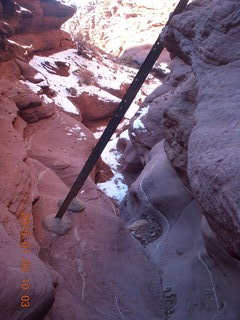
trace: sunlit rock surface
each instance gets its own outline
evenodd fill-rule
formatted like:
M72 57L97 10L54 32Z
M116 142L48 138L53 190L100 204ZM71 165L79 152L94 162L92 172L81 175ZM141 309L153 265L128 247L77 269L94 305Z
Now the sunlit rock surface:
M0 3L0 125L1 152L0 181L1 294L0 319L27 320L83 319L90 320L122 319L135 320L183 320L236 320L240 318L239 301L240 289L238 191L238 74L239 66L238 33L238 14L240 9L238 1L192 1L185 13L174 18L170 26L164 30L162 38L172 57L171 73L163 81L149 76L130 110L109 143L104 153L76 198L85 203L86 209L80 213L67 211L68 230L61 236L46 229L42 222L53 217L103 131L118 103L125 93L137 70L112 61L112 56L93 45L81 42L75 47L69 35L60 30L61 25L74 14L75 9L58 1L2 1ZM99 33L98 44L105 43L105 49L118 55L130 53L139 68L148 49L146 39L151 42L163 25L158 16L162 3L139 1L137 8L134 2L120 1L105 3L93 24L92 34ZM137 43L122 42L122 46L113 47L112 38L118 24L117 39L121 41L127 33ZM124 27L117 18L133 22L140 34L123 31ZM163 18L165 22L173 4L168 2ZM110 24L103 35L99 31L107 20ZM22 299L31 301L29 306L21 305ZM24 280L30 280L30 287L22 286ZM128 58L122 55L122 62L128 63ZM23 259L28 259L30 266L26 266ZM152 13L148 21L146 12ZM29 250L22 251L27 244ZM85 23L89 21L88 11Z
M102 0L86 1L78 3L64 0L68 3L74 3L77 7L77 12L71 20L64 24L63 29L72 33L76 41L81 40L89 42L94 44L108 53L118 57L125 62L134 62L138 65L141 65L152 46L168 19L170 13L172 12L178 1L174 0L155 1L143 0L130 1L126 0L122 1L117 0L111 1ZM170 58L168 54L165 50L160 62L168 63Z
M155 265L148 260L141 247L130 235L118 216L116 206L99 188L105 189L107 176L112 176L110 168L100 160L77 197L86 204L86 209L80 213L67 212L66 216L70 221L66 235L59 235L46 229L43 223L58 212L60 202L64 199L116 107L131 82L136 70L112 63L107 54L96 48L83 46L76 49L68 34L60 30L61 24L69 18L76 10L70 6L65 6L56 1L0 1L0 39L1 43L0 74L0 137L1 141L0 170L0 195L1 281L1 289L0 318L8 320L94 319L98 320L131 318L137 320L143 316L147 319L157 320L162 317L162 294L161 277ZM152 76L150 82L142 90L121 127L135 113L144 97L160 82ZM96 186L100 175L102 185ZM109 149L109 159L115 159Z

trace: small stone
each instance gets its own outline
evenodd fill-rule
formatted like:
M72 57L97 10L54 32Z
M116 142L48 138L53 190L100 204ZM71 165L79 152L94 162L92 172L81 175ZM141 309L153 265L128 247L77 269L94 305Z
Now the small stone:
M135 238L137 239L141 239L141 235L139 234L135 234Z
M166 298L170 298L172 296L172 292L170 290L169 292L165 292L164 295Z
M163 291L166 292L171 291L171 287L167 286L168 287L164 287Z
M166 287L163 289L164 295L166 298L170 298L173 294L172 289L170 287Z
M77 90L75 88L71 87L69 88L67 88L67 89L72 96L76 96L77 94Z
M155 231L151 231L150 234L151 237L153 237L157 234L156 233Z
M52 215L48 215L43 218L42 223L44 228L49 231L55 233L59 235L63 235L65 234L71 229L72 225L70 219L65 216L61 219L57 218L55 218L55 214L50 214Z
M139 228L147 225L148 223L148 221L144 219L140 219L142 220L138 220L132 223L128 228L129 231L131 231L139 229Z
M84 210L85 208L85 204L80 200L76 198L74 198L68 208L68 211L76 212L80 212ZM59 199L58 204L60 208L61 206L62 205L64 200L60 200Z

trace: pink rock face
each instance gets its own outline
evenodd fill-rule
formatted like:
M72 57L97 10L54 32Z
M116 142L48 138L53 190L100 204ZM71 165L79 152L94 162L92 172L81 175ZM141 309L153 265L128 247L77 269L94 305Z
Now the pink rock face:
M29 253L22 253L22 249L19 244L9 237L1 224L0 229L1 255L0 253L1 267L1 295L2 301L8 301L8 303L0 303L1 317L4 319L18 319L22 318L27 319L41 319L49 309L54 299L54 290L53 283L50 271L46 266L36 255ZM30 298L30 306L25 308L25 303L21 304L21 299L26 301ZM29 261L30 270L26 272L25 270L26 262L21 261ZM21 289L26 288L27 283L30 283L30 289Z
M2 288L2 301L11 296L11 301L8 308L0 304L0 315L5 319L18 319L22 317L33 320L43 319L47 313L47 319L69 318L72 320L82 318L105 320L110 313L115 319L124 316L136 320L143 315L148 319L158 320L162 315L161 280L157 268L146 258L138 244L132 238L116 214L116 209L113 204L97 187L94 182L96 173L100 168L94 169L78 196L86 205L86 210L79 214L66 213L73 226L66 235L58 236L47 231L42 226L43 217L57 213L59 203L66 195L96 142L91 132L81 123L59 110L53 116L27 124L22 118L24 110L32 110L42 106L42 99L22 83L14 80L15 87L1 75L0 133L2 144L0 179L1 200L0 207L0 220L1 224L0 235L5 246L2 250L1 263L4 269L2 273L3 279L14 279L10 286ZM16 305L17 297L21 298L20 286L22 278L21 271L15 272L20 265L21 248L18 244L26 239L26 235L21 235L20 215L22 211L29 213L31 237L27 238L31 246L30 258L32 270L27 274L32 286L30 292L32 306L26 310L21 309L20 304ZM6 258L6 246L8 250Z
M101 51L84 45L76 50L68 50L47 56L34 56L29 63L28 54L57 51L72 44L59 27L75 10L56 1L0 1L0 14L5 20L0 19L0 150L0 243L1 287L0 318L5 320L60 320L100 320L115 319L142 320L179 319L196 320L239 320L239 289L240 285L238 195L239 184L238 133L238 56L237 51L239 2L226 0L221 3L214 1L194 1L185 13L175 18L169 28L165 29L163 38L172 55L177 57L172 61L172 72L161 87L156 89L146 100L130 124L130 142L124 135L119 142L119 148L124 152L125 168L133 178L144 168L130 188L123 205L121 216L126 225L120 220L117 209L109 198L97 187L96 182L109 173L100 160L77 196L87 208L79 214L67 211L66 216L70 220L66 234L60 235L45 229L43 222L57 213L60 200L64 199L96 143L94 136L85 124L97 135L106 124L106 118L111 116L134 74L125 67L116 65ZM122 16L131 20L141 16L154 3L141 1L141 12L135 13L135 3L127 1L104 12L104 17L109 18L122 13L124 8L131 9ZM27 293L31 300L31 306L25 310L21 305L21 281L27 278L32 283ZM27 257L31 264L31 270L25 274L21 269L23 255L21 246L27 241L31 244ZM21 231L23 212L28 215L29 235ZM139 60L143 58L143 52L139 52Z
M95 140L91 132L83 125L72 118L59 111L54 118L29 125L25 131L25 138L28 143L28 154L30 157L40 161L46 166L57 172L66 184L71 185L82 167L90 152L95 144ZM92 174L94 178L94 171Z
M80 34L81 38L96 45L105 51L116 56L121 56L127 49L134 49L139 52L144 44L150 45L154 43L158 35L165 24L177 1L173 0L166 0L159 2L150 0L132 1L118 1L116 0L110 1L96 0L91 6L86 6L85 10L79 10L72 20L68 21L64 26L65 30L70 31L78 38L80 29ZM123 58L134 60L134 55L130 52L126 53Z
M19 28L22 33L28 33L29 29L35 32L43 31L51 29L59 29L63 23L73 16L76 10L73 6L67 6L60 2L56 1L32 0L34 1L21 0L16 1L16 6L20 6L20 8L17 7L17 12L22 20L19 24ZM28 11L26 10L30 11L29 16L23 15L23 11L24 12Z
M14 86L12 86L12 83L8 81L1 81L3 86L2 91L2 95L13 100L19 109L22 119L26 121L27 123L31 123L36 122L43 119L48 118L54 115L56 107L54 103L44 103L42 99L35 93L31 90L24 84L20 82L16 81ZM30 70L32 68L29 66Z
M14 214L19 214L21 210L29 210L32 199L31 197L27 198L23 202L24 194L29 196L31 188L31 178L26 161L27 157L23 139L14 128L14 121L17 115L17 109L14 103L10 100L1 96L1 128L0 126L1 134L1 155L2 159L1 164L2 171L1 186L1 203L8 207L10 212ZM7 173L11 172L11 176L8 177ZM15 154L16 150L18 154Z
M161 140L163 135L165 139L165 149L169 159L183 180L185 184L189 186L196 198L205 209L208 222L226 249L236 257L239 253L239 239L238 199L236 196L238 187L237 168L237 147L235 143L236 136L237 110L236 97L239 92L234 89L234 83L238 76L238 68L231 71L237 57L234 48L229 52L222 43L228 41L230 46L230 40L223 31L216 35L211 16L207 11L214 3L201 7L204 12L203 17L207 16L210 22L209 26L204 19L199 19L199 7L192 4L187 12L175 17L172 23L164 32L163 40L173 55L181 56L188 64L178 59L174 60L172 74L166 80L163 86L156 90L145 102L144 107L150 102L149 110L146 115L141 115L141 110L131 125L131 138L141 159L146 159L148 151L157 140ZM214 10L217 16L224 31L227 27L232 38L234 33L231 18L239 11L238 3L230 4L227 0L222 7ZM223 77L225 73L231 73L230 77ZM155 132L158 134L150 136L149 132ZM212 42L220 44L213 47ZM190 20L192 28L188 28ZM199 34L196 30L204 30ZM157 125L152 121L157 119ZM158 115L152 117L153 112Z
M99 89L91 90L88 91L86 90L78 97L70 99L79 107L83 118L83 121L87 121L98 120L111 117L118 106L121 100L103 90Z
M1 293L2 301L9 301L0 306L0 314L3 319L16 319L29 317L29 319L40 319L41 314L46 313L52 303L54 296L54 290L50 271L38 257L39 245L33 236L32 204L39 196L37 187L37 178L31 160L27 158L23 136L23 130L25 123L20 124L17 115L17 108L13 101L0 95L0 126L1 146L0 161L1 165L0 178L0 218L1 224L0 229L1 247ZM25 294L21 288L22 280L27 278L32 286L26 294L30 297L31 305L26 311L21 305L21 297ZM30 235L22 234L23 227L20 223L22 211L29 215L29 227ZM22 271L22 258L30 261L31 269L27 274ZM30 252L23 254L20 245L23 241L27 241L30 245Z
M75 13L75 7L65 5L57 1L52 2L36 0L30 1L21 0L14 2L10 0L5 0L7 1L1 2L2 14L5 24L1 27L3 33L9 37L6 39L2 40L5 47L10 45L10 57L19 55L20 50L21 51L20 55L23 55L25 50L31 52L37 51L38 52L50 50L59 50L73 47L73 44L69 35L63 31L60 30L61 25Z
M25 61L18 58L14 60L16 61L16 63L18 66L20 70L23 77L27 80L33 83L38 83L44 80L41 78L37 76L38 72L37 70L33 68L28 64L26 60Z
M55 301L48 315L50 319L59 319L59 317L75 319L84 318L104 320L108 314L117 318L122 314L135 320L140 318L142 314L151 319L157 320L161 315L161 295L159 295L160 281L154 265L147 260L138 249L119 219L114 213L114 207L110 200L103 195L89 179L83 188L80 197L86 204L86 209L83 213L66 214L72 222L73 228L65 235L60 237L48 232L42 228L42 217L57 212L57 201L65 195L68 188L53 172L36 161L35 166L38 172L39 182L40 199L34 206L34 214L35 236L41 247L40 255L45 263L50 263L53 269L57 271L55 276L56 280ZM151 299L145 299L146 292L151 295Z

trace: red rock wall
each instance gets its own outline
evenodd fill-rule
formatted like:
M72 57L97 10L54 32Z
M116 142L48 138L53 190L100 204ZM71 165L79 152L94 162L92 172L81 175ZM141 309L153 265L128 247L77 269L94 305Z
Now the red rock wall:
M1 48L2 52L1 56L1 60L9 60L13 57L19 54L26 57L27 53L42 52L55 49L59 50L74 47L68 34L60 30L60 26L74 14L75 10L73 7L64 5L59 2L43 1L36 0L32 1L16 1L6 0L1 2L1 13L0 32L2 44Z
M57 212L60 202L66 195L94 146L96 141L93 135L81 122L81 114L73 116L63 111L54 103L49 101L56 93L50 87L47 76L37 70L29 64L30 58L36 53L46 55L51 51L60 51L73 46L69 35L59 29L60 25L75 12L74 8L63 5L56 1L0 1L0 269L0 318L6 320L41 320L70 319L105 320L110 317L116 319L126 317L132 320L139 320L143 314L145 319L158 320L162 317L161 300L161 281L158 270L146 257L125 228L116 213L116 209L113 204L97 187L95 183L96 168L91 174L79 195L86 205L86 209L80 214L66 213L73 226L68 233L61 236L48 232L42 225L43 219ZM77 76L75 67L76 87L87 84L106 94L105 89L111 91L109 83L114 81L117 68L112 71L111 77L99 89L98 82L103 76L95 80L92 74L89 80L88 61L87 58L82 69L78 64ZM68 75L69 65L57 57L49 68L47 61L43 62L50 76L59 70ZM120 97L126 88L126 84L113 89L114 94ZM60 85L70 88L73 94L78 92L65 80L61 80ZM109 101L107 116L111 115L116 105ZM96 107L98 103L97 97L93 97L90 91L89 100L93 99ZM23 252L22 247L29 244L29 251ZM77 53L70 50L70 57L77 57ZM100 65L106 64L106 58L102 58ZM102 99L102 109L106 104L106 99ZM24 281L29 281L30 285L27 289ZM90 59L95 59L90 51ZM66 98L61 103L68 103ZM85 109L86 98L82 108Z
M164 0L160 1L146 0L129 1L127 0L121 1L117 0L109 1L98 0L91 3L93 4L80 9L75 16L64 25L65 30L71 31L75 38L91 42L108 53L118 56L123 55L125 58L133 55L137 56L140 49L143 45L148 45L144 51L148 51L160 32L177 2L176 0ZM124 52L132 48L135 52Z

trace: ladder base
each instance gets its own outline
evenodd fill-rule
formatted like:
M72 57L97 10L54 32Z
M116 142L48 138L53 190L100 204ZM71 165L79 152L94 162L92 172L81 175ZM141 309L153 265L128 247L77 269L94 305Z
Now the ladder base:
M47 231L52 232L58 235L64 235L72 228L72 224L70 219L69 218L65 216L61 219L57 218L55 218L55 214L50 214L52 215L47 215L42 221L43 226Z

